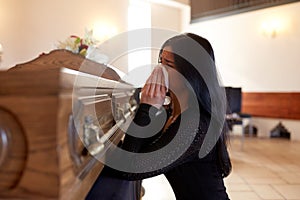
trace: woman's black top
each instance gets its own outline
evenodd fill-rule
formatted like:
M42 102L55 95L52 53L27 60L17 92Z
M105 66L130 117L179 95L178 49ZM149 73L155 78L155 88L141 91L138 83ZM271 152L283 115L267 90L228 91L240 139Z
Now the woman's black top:
M153 165L154 170L141 173L130 173L118 171L106 166L101 174L103 174L128 180L140 180L162 174L164 174L169 182L178 200L219 200L228 199L225 187L223 181L222 173L218 164L216 146L204 157L200 159L198 154L208 129L210 118L206 113L200 113L200 123L198 118L199 114L195 113L192 109L187 109L165 130L153 135L149 129L149 134L154 136L146 138L137 138L127 134L121 147L129 152L144 153L151 152L159 150L167 145L175 139L180 142L174 145L172 149L166 154L162 154L161 157L157 157L141 162L133 158L130 162L140 169L149 169L149 166ZM161 123L162 120L165 120L165 116L162 114L157 115L158 111L157 109L147 104L141 104L133 121L140 126L145 126L150 123ZM156 168L160 160L169 164L161 168ZM182 154L177 155L185 145L188 145ZM129 130L132 131L130 125Z

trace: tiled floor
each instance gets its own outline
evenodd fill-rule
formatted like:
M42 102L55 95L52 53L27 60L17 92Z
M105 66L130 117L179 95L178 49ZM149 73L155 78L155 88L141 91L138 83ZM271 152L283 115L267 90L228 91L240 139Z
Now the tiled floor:
M225 178L225 183L229 195L232 200L300 200L300 142L291 141L284 139L276 139L246 138L244 142L243 150L241 150L241 139L232 137L229 148L233 166L233 170L229 177ZM145 180L143 184L146 189L146 194L143 199L144 200L156 199L157 200L174 200L175 198L170 187L164 177L159 176L157 177Z
M233 169L232 174L224 180L231 199L253 199L262 200L266 199L270 200L285 199L300 200L300 142L296 142L283 139L269 139L246 138L243 150L240 149L240 140L236 138L231 139L230 152L233 165Z

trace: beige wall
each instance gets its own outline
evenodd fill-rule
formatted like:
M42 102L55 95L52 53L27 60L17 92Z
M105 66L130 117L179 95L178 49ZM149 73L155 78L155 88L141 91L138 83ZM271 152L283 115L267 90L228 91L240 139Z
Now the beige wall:
M24 1L14 0L0 0L0 42L3 46L4 52L0 66L1 70L11 67L18 63L25 62L37 57L40 53L52 50L57 42L65 40L69 35L73 34L83 36L85 28L91 29L102 24L114 26L119 33L127 30L127 16L128 0L92 0L88 1L74 0L28 0Z
M294 3L246 13L205 21L190 25L186 30L197 33L209 39L214 47L216 56L216 62L223 80L224 85L242 87L243 91L280 92L300 92L300 59L299 55L300 49L300 3ZM258 130L260 136L269 136L269 131L273 128L281 121L292 133L292 139L296 140L300 140L300 120L290 120L259 118L255 118L253 121ZM276 37L268 36L261 28L261 24L266 20L271 18L278 18L284 20L284 28L277 33Z
M29 61L35 58L40 54L44 52L46 53L54 49L58 41L64 41L70 35L75 35L84 36L84 28L93 29L96 33L98 28L108 24L115 27L119 34L127 30L128 21L127 19L129 0L91 0L86 2L78 0L28 0L24 1L14 0L0 0L0 43L3 45L4 51L0 65L0 70L5 70L17 64ZM151 15L152 27L168 29L178 32L182 31L182 10L181 3L164 3L152 0L151 5L152 10ZM120 65L121 70L126 71L126 66L121 59L112 64Z
M182 30L182 8L177 5L164 4L157 1L151 3L151 27L154 28L168 30L165 32L169 32L168 37L170 37L169 33L173 33L176 34L181 32ZM151 53L152 53L152 57L151 61L152 63L156 63L158 59L159 50L157 49L153 49ZM165 38L166 41L169 38Z
M18 62L22 61L25 57L24 56L24 48L27 44L26 37L24 34L24 30L26 27L22 21L25 14L25 10L23 9L24 5L24 1L12 0L9 1L5 0L0 0L0 42L3 46L3 50L2 61L0 61L0 69L4 69L6 65L13 62ZM12 56L15 54L20 56Z
M173 0L173 1L186 5L190 5L190 0Z
M151 21L152 27L159 28L169 29L175 31L180 32L181 30L181 10L178 8L160 4L156 3L152 3L151 8L151 16L152 14Z
M216 56L217 64L222 75L223 81L225 85L242 86L244 91L300 91L300 81L299 77L300 71L299 67L300 63L299 55L300 49L300 3L294 3L281 6L226 17L208 21L204 21L190 26L189 30L195 32L208 38L212 43L214 47ZM285 20L285 28L274 37L268 36L262 32L261 25L263 21L273 16Z

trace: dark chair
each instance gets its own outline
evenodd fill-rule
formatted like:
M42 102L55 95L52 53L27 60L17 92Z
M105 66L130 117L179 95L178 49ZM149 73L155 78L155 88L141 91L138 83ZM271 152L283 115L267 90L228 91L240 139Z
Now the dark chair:
M244 119L248 119L249 131L249 135L252 135L253 131L252 122L252 116L248 114L244 113L241 112L242 102L242 88L238 87L225 87L226 96L227 100L227 106L226 121L227 121L230 132L232 132L234 124L235 125L240 125L242 128L242 134L241 138L242 140L241 144L241 148L243 148L245 133L245 126Z

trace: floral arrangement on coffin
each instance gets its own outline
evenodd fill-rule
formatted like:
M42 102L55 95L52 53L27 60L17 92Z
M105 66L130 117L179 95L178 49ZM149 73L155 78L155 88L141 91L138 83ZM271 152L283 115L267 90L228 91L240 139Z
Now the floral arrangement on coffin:
M85 57L85 58L101 64L104 64L114 70L120 77L124 77L125 75L126 74L117 68L109 64L110 59L109 58L99 47L100 41L96 40L93 36L93 30L89 30L85 29L85 34L83 38L80 37L75 35L70 35L65 41L61 42L60 40L56 46L56 48L61 49L65 49L70 51L76 54L79 54Z
M108 63L109 59L107 55L101 51L98 47L98 45L100 42L93 37L93 30L89 30L85 29L85 34L83 38L79 37L80 36L73 35L69 36L65 41L61 42L60 41L58 45L56 45L58 49L65 49L70 51L76 54L79 54L83 56L88 59L92 60L99 63Z
M93 36L93 30L89 30L85 29L85 34L83 38L79 37L80 36L72 35L70 36L64 41L63 42L59 41L59 43L57 46L57 48L61 49L65 49L73 52L73 53L82 55L86 57L87 53L89 48L95 48L99 42Z

